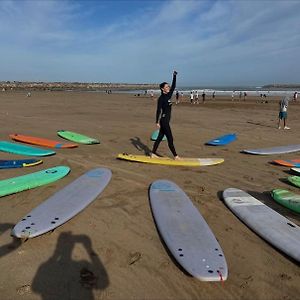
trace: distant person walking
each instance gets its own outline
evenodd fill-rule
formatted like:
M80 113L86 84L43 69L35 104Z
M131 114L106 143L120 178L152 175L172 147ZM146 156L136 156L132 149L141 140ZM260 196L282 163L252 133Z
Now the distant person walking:
M298 93L297 91L296 91L293 96L293 100L296 101L297 101Z
M212 95L212 98L215 99L216 92L214 91Z
M279 112L278 125L278 129L281 129L280 123L282 119L284 124L284 129L290 129L287 125L287 112L289 97L285 96L280 102L279 100Z
M205 98L206 96L205 91L203 91L202 96L202 103L205 103Z
M152 89L150 93L151 99L153 99L154 95L154 93Z
M247 96L247 92L244 92L244 101L245 101Z
M193 104L194 96L193 91L191 91L190 96L190 103Z
M157 127L159 128L159 133L157 139L154 144L151 155L152 158L158 157L156 152L160 143L165 135L167 138L169 148L173 155L175 160L180 159L176 152L173 142L173 138L172 133L170 126L171 113L172 103L171 99L176 85L176 77L177 73L175 70L173 73L173 78L171 88L167 82L164 82L160 84L161 95L160 96L157 103L156 120Z
M179 104L179 93L177 89L176 92L176 102L174 103Z
M199 104L199 93L197 89L196 94L196 98L195 96L196 100L196 103Z

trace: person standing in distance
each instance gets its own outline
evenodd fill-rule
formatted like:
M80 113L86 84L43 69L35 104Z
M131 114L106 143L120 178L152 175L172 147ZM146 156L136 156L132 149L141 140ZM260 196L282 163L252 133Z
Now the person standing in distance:
M282 119L284 124L284 129L289 129L291 128L287 126L287 115L288 101L290 100L289 97L285 96L280 102L279 100L279 108L278 125L278 129L281 129L280 123Z
M173 73L173 78L171 88L167 82L162 82L160 85L161 94L159 98L158 97L156 116L156 124L159 129L159 133L157 139L154 144L151 155L152 158L158 157L156 152L160 143L165 135L167 138L169 148L173 155L175 160L181 159L176 152L173 142L173 138L172 133L170 126L171 113L172 103L171 99L173 93L176 86L176 77L177 73L175 70Z

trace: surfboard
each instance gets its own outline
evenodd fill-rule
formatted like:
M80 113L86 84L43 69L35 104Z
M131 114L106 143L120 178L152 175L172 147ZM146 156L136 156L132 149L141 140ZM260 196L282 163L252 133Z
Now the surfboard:
M140 155L134 155L123 153L124 154L120 154L116 157L119 159L136 162L145 163L164 165L177 166L206 166L219 164L225 161L223 158L182 158L179 160L175 160L167 157L151 158L150 156Z
M111 178L112 174L110 170L105 168L97 168L87 172L53 195L31 211L22 218L21 221L16 224L12 231L12 235L19 238L31 238L36 237L52 230L63 224L75 216L83 210L93 201L97 198L108 184Z
M158 137L159 131L160 130L156 130L152 133L151 138L152 141L156 141ZM165 135L164 136L162 140L165 141L167 139Z
M289 182L298 187L300 187L300 176L290 176L287 178Z
M0 151L16 154L20 155L33 156L43 156L54 155L55 153L54 151L50 150L46 150L30 146L21 145L16 143L13 143L5 141L0 141Z
M35 188L44 185L51 183L60 179L67 175L70 171L70 168L65 166L56 166L58 167L51 168L36 172L21 176L11 178L3 180L0 180L0 197L1 197L26 190Z
M210 228L198 210L189 198L179 186L172 182L167 180L157 180L152 183L150 187L150 202L153 215L159 232L168 248L178 263L190 274L196 278L203 281L218 281L227 279L228 272L227 265L224 254L219 244Z
M290 153L300 151L300 144L296 145L291 145L283 146L268 148L261 149L243 150L244 153L259 155L268 155L277 154Z
M77 133L70 131L62 130L58 130L60 131L57 131L58 136L62 137L63 138L72 141L76 143L85 144L98 144L101 142L98 140L93 138Z
M0 169L18 168L35 166L36 165L40 164L44 161L36 159L35 159L27 159L23 160L0 160Z
M300 159L294 159L292 160L273 160L273 162L279 165L290 167L300 167Z
M21 142L31 144L41 146L53 148L59 148L57 149L64 148L74 148L78 146L77 144L71 143L62 143L60 142L47 139L29 136L17 134L12 134L10 135L9 135L11 139Z
M300 195L298 195L287 190L281 189L274 189L271 193L272 196L275 201L291 210L296 211L294 212L300 213Z
M291 168L292 171L298 174L300 174L300 168Z
M216 138L207 142L206 145L221 146L226 145L236 140L237 139L236 134L228 134Z
M300 263L300 227L261 202L244 191L234 188L228 188L223 193L223 197L226 204L239 219L260 236L276 248Z

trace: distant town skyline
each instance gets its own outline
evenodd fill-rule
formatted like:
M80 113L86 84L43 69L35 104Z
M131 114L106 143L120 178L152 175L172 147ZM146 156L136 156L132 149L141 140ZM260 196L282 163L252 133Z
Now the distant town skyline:
M300 2L291 0L281 1L197 1L190 0L182 1L62 1L25 1L2 0L0 4L0 32L1 36L0 51L1 62L0 81L90 82L153 83L171 80L171 73L175 68L178 72L178 86L258 86L275 83L299 83L300 20L299 16Z

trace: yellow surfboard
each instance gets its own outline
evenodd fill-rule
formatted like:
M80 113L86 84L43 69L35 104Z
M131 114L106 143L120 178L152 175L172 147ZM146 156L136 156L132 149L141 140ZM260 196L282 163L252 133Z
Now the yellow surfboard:
M123 153L124 154L120 154L116 157L119 159L136 162L147 163L164 165L179 166L204 166L220 164L220 163L224 162L224 158L182 158L179 160L175 160L168 157L151 158L150 156L140 155L134 155Z

